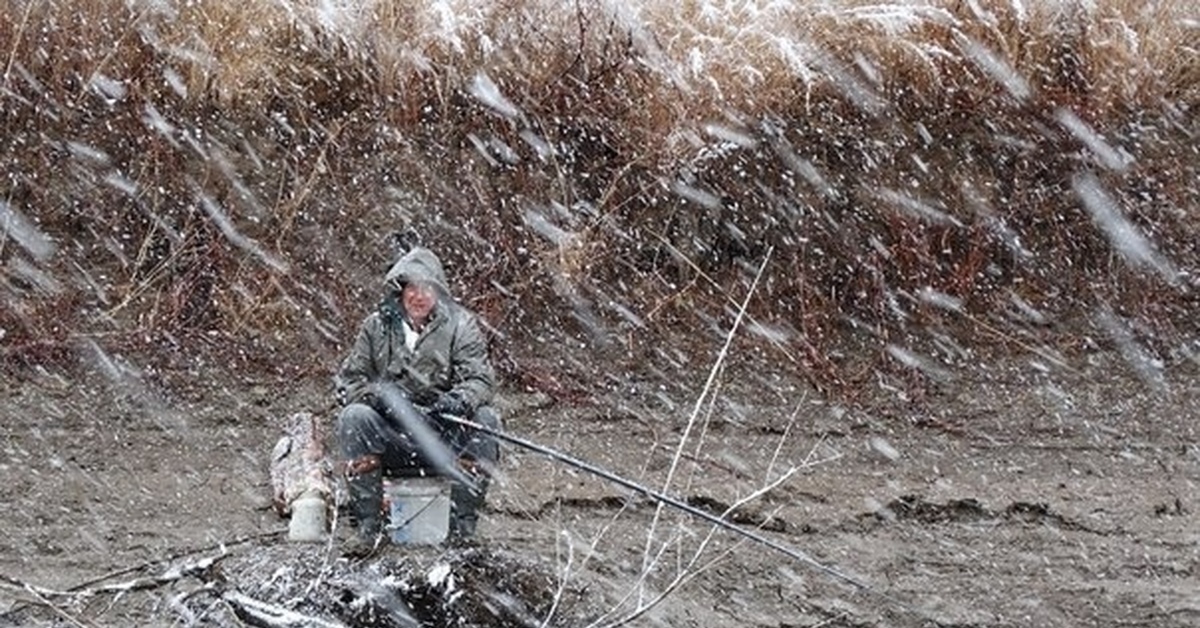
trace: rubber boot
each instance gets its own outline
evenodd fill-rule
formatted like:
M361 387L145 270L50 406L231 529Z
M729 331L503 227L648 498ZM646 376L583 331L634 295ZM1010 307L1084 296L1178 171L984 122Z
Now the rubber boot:
M475 536L479 508L483 505L488 483L486 479L481 478L476 481L476 486L472 488L460 482L454 482L451 487L451 508L449 526L449 541L459 543L471 539Z
M348 477L347 484L350 501L350 510L357 522L356 532L343 546L343 553L349 556L364 557L373 554L386 539L382 534L382 470L376 469L368 472Z

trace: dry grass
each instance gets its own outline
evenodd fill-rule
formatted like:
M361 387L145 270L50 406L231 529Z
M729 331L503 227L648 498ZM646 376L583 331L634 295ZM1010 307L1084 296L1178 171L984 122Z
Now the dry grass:
M769 342L827 382L846 382L832 351L845 339L847 320L865 321L871 346L914 341L913 322L942 323L962 315L920 295L945 294L969 312L996 311L1016 295L1052 314L1109 302L1186 338L1176 319L1194 296L1179 283L1123 262L1071 190L1075 174L1093 170L1130 219L1181 270L1196 268L1196 107L1200 99L1199 16L1190 1L1018 2L610 2L541 0L394 2L84 0L10 3L0 17L2 119L0 198L62 245L46 268L81 294L82 308L113 329L221 330L278 339L268 347L289 347L298 335L313 354L329 351L373 298L389 231L412 225L446 253L465 293L499 329L566 323L612 338L627 327L694 328L693 312L720 311L768 246L777 252L752 309L780 333ZM14 270L24 251L4 244L6 325L39 336L36 311L49 301Z

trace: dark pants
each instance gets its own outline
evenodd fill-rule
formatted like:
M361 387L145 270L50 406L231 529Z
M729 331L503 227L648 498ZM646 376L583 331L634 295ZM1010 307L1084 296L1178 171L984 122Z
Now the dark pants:
M489 470L499 461L499 447L494 437L470 428L429 417L406 399L398 397L389 402L370 405L356 403L346 406L339 415L337 436L340 452L344 460L352 461L367 455L378 455L385 474L398 476L421 469L436 474L466 458ZM492 408L483 405L467 420L494 429L499 427L499 417Z
M500 458L498 444L494 436L442 419L428 416L398 391L394 390L368 403L353 403L343 408L338 418L337 441L344 462L354 462L371 455L378 456L381 468L347 478L352 510L360 524L360 533L374 534L378 530L382 498L382 479L384 475L442 475L452 478L451 498L452 504L451 535L468 537L474 533L477 510L482 505L488 485L488 478ZM490 407L484 406L477 409L467 420L494 429L499 427L499 415ZM462 461L470 462L471 471L465 470Z

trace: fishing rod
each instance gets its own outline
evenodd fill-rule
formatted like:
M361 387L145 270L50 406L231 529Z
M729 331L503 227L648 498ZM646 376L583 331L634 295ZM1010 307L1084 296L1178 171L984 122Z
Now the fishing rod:
M864 591L876 594L902 606L908 606L886 594L875 590L865 582L818 561L799 550L771 539L671 496L647 487L602 468L553 449L482 424L443 414L440 418L464 427L482 432L523 448L552 458L575 468L610 481L637 492L656 501L696 517L795 559L811 568Z

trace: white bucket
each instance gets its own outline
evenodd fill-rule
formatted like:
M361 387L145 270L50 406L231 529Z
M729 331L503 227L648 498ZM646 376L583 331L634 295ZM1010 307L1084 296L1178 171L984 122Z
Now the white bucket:
M450 484L446 479L434 477L393 479L385 483L385 498L388 502L389 523L388 530L391 542L395 544L422 545L440 544L447 538L450 512Z
M291 515L289 526L288 537L290 541L299 542L319 542L324 538L327 523L326 518L328 506L323 494L318 491L307 491L291 504Z

